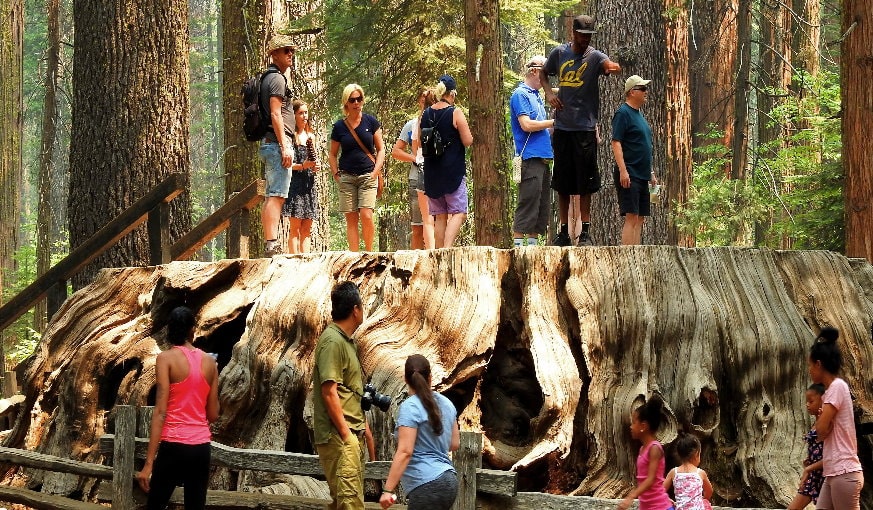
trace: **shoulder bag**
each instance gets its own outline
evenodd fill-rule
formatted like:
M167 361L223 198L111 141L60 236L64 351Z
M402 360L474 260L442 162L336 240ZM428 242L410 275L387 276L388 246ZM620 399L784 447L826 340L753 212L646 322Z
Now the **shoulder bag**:
M376 161L375 157L365 146L353 128L352 128L347 119L344 119L344 123L349 130L351 134L362 150L375 165ZM379 176L377 182L377 198L381 198L384 190L385 175L384 168L382 172Z

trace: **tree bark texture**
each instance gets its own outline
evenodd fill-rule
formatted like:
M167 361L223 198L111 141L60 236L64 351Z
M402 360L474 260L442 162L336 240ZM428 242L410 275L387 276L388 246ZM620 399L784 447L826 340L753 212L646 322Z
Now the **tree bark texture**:
M229 200L231 193L238 192L254 180L263 177L263 165L258 156L258 143L249 142L245 139L242 128L243 110L241 87L247 77L264 69L266 62L264 51L267 37L264 30L265 1L261 0L250 1L240 0L221 1L222 79L222 92L224 139L224 151L223 163L225 179L225 198ZM257 210L250 218L249 235L249 252L253 257L262 253L263 238L260 215Z
M632 408L655 391L668 403L660 439L669 446L680 429L698 435L703 443L703 462L715 487L715 503L772 508L787 504L796 491L806 447L801 438L811 425L803 401L808 349L822 326L838 326L846 363L842 375L852 389L861 421L873 421L873 396L864 371L873 360L869 326L873 317L873 265L829 252L779 252L751 249L648 247L546 248L507 250L479 247L359 255L347 252L207 263L177 262L158 267L103 270L94 282L68 300L50 325L26 371L25 408L5 444L78 460L99 461L96 439L111 427L116 404L153 404L155 355L165 348L167 314L182 303L197 313L196 345L219 356L222 416L213 427L215 441L237 447L313 452L305 419L316 339L330 321L330 288L348 278L360 285L366 319L355 335L362 366L380 392L396 398L389 413L368 412L380 460L392 457L395 412L403 384L403 364L408 354L421 353L431 361L434 387L456 403L462 429L484 432L483 467L519 470L519 489L621 498L633 485L637 447L627 431ZM91 482L37 471L31 483L53 493L92 492ZM214 488L246 488L257 484L257 474L245 474L236 486L220 469L213 479ZM862 451L870 452L870 439L861 440ZM873 467L869 455L861 455L866 469Z
M473 206L476 244L483 246L508 247L511 235L506 200L509 194L508 163L506 156L509 152L504 107L502 46L500 41L499 0L464 0L464 18L466 49L466 66L470 106L468 118L474 141L471 150Z
M74 22L75 30L73 123L71 135L69 217L71 248L76 247L171 173L189 173L189 81L187 3L180 0L74 0ZM74 277L74 287L80 288L89 282L99 268L144 265L150 261L146 228L140 227ZM171 238L175 240L190 229L190 200L186 192L171 202Z
M667 137L674 135L667 129L667 80L665 40L664 0L619 0L598 2L595 10L598 23L598 33L594 35L591 44L622 66L622 74L600 78L600 104L599 125L602 140L598 160L603 186L599 192L593 195L591 212L592 222L592 236L596 245L620 245L623 218L619 213L613 174L615 162L610 143L612 132L612 119L616 110L625 102L624 81L634 73L652 81L649 85L648 100L640 110L651 126L653 141L653 169L660 178L673 185L677 176L668 176L665 160ZM664 244L667 239L667 217L669 205L665 199L661 205L653 205L652 215L644 222L642 240L646 244ZM627 19L635 19L633 24L626 23ZM668 191L666 196L677 193Z
M842 30L844 37L841 47L841 91L843 152L842 157L845 170L846 256L866 258L873 261L873 160L870 155L869 127L873 121L873 84L870 79L873 68L873 3L862 0L845 0L842 5Z
M737 0L704 0L695 2L695 10L691 27L692 31L688 47L689 53L693 146L701 147L709 143L707 136L712 130L722 133L721 142L727 151L732 144L733 137L734 105L732 96L735 84L737 48ZM730 168L725 168L726 175L730 175ZM699 155L697 159L706 158Z
M752 28L751 17L751 0L738 0L737 11L736 51L737 65L737 70L734 81L734 119L733 136L731 148L731 179L745 179L747 174L749 138L749 99L751 59L751 32Z
M673 204L681 205L687 202L689 189L692 182L692 154L691 107L688 48L689 24L689 13L684 0L665 0L664 18L666 43L664 47L665 53L666 71L664 92L666 105L664 147L665 152L663 170L657 175L663 180L664 190L661 208L672 208ZM663 224L655 226L656 231L666 230L666 244L688 247L695 245L694 235L680 233L675 223L670 221L667 214L659 214L652 219Z
M5 0L0 8L0 19L4 20L0 29L0 191L0 263L0 293L9 285L10 274L15 268L14 255L18 246L23 171L22 162L23 106L23 66L24 4L22 0ZM0 353L2 353L2 343L0 343ZM0 331L0 340L4 335Z
M44 88L45 92L40 155L37 229L37 276L43 275L51 267L52 245L52 233L57 227L52 209L52 188L55 184L55 150L58 116L59 111L57 104L58 74L60 55L59 0L48 0L46 4L48 45L46 59L46 73L44 79ZM34 309L33 329L38 332L42 332L47 324L46 312L48 307L43 299Z

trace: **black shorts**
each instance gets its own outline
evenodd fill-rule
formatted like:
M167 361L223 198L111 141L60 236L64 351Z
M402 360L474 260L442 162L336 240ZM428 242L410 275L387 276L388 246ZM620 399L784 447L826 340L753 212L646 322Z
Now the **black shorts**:
M558 193L564 195L586 195L599 191L601 187L601 179L597 163L597 144L595 131L571 131L555 130L552 137L554 160L553 174L551 186Z
M617 194L620 214L623 216L627 214L635 214L641 216L650 216L651 212L651 205L649 187L649 181L630 176L631 183L630 188L621 187L618 167L616 166L613 171L613 178Z

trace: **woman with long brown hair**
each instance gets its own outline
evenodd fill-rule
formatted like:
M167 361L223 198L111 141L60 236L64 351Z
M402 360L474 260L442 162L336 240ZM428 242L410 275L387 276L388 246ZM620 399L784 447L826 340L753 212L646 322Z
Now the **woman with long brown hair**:
M458 488L457 475L448 454L459 447L460 440L456 409L449 399L431 389L432 383L430 365L426 357L415 354L406 359L404 374L410 396L400 406L396 422L395 434L397 438L397 448L380 500L381 507L386 509L396 502L396 488L401 481L408 497L407 509L412 510L449 510L456 499Z
M291 168L292 174L288 195L282 210L282 216L288 218L287 235L287 252L293 254L310 252L311 225L317 213L316 181L315 176L318 166L315 151L314 134L310 124L308 106L304 101L294 100L292 104L295 119L293 139L295 143L294 159ZM292 126L286 126L287 131Z

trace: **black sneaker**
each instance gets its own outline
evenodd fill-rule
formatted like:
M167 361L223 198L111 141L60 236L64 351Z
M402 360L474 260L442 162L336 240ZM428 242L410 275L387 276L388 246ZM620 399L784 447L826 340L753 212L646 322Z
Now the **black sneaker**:
M594 246L594 244L590 237L590 233L584 232L577 238L577 242L576 246L581 247Z
M564 232L559 232L553 239L552 245L557 246L571 246L571 240L568 233Z

